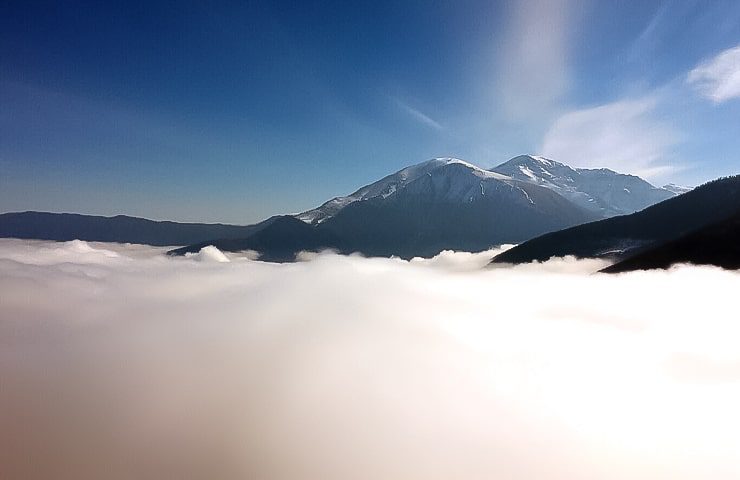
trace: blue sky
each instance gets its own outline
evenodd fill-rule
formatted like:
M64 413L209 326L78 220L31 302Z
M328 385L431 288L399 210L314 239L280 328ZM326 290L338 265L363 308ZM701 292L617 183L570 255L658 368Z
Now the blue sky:
M0 7L0 211L36 209L101 214L123 213L159 219L248 223L276 214L305 210L408 165L438 156L456 156L488 168L521 153L538 153L575 166L604 167L645 176L655 184L671 182L693 185L740 169L740 1L685 1L531 0L490 2L387 1L367 2L154 2L4 2Z

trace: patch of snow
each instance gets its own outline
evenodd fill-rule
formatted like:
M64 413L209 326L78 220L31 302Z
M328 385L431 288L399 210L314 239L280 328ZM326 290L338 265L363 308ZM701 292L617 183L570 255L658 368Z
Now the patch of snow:
M516 187L517 189L521 191L527 200L533 205L535 204L533 200L529 197L528 193L522 188L520 187Z
M544 157L540 156L530 156L531 158L540 163L548 166L552 166L553 162L550 160Z
M520 172L526 176L533 180L537 180L539 179L527 166L521 165L519 167Z
M388 189L389 190L381 195L383 196L381 197L386 198L391 195L397 191L397 186L396 184L392 184Z

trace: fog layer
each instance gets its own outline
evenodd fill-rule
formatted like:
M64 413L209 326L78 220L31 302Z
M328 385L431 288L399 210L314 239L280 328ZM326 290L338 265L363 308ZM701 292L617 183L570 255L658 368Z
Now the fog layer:
M329 254L302 255L303 262L278 265L209 249L188 258L166 258L164 249L79 242L59 243L1 240L0 245L0 479L284 479L289 480L406 479L740 479L740 361L739 274L711 268L679 267L669 271L616 275L593 274L604 262L563 259L522 267L482 268L495 252L472 254L446 252L431 260L370 259Z

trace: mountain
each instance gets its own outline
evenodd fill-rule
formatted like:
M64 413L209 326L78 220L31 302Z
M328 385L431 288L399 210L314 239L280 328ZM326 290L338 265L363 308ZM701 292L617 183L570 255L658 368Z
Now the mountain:
M729 269L740 269L740 212L729 218L712 224L668 242L656 246L603 269L603 273L617 273L637 270L658 269L665 269L677 263L688 263L696 265L711 265Z
M539 156L523 155L514 158L490 170L518 180L529 182L551 189L580 206L605 218L632 213L672 197L687 190L679 191L682 187L658 188L637 176L618 173L608 169L590 169L576 168Z
M358 201L367 200L379 197L384 198L403 188L409 183L439 167L444 165L451 159L436 158L425 162L407 167L378 181L363 187L348 196L336 197L316 208L296 215L298 219L310 224L318 224L337 214L342 209L350 204Z
M283 218L278 226L287 228L281 234L291 238L282 238L277 234L278 222L252 236L240 240L206 242L226 251L251 249L263 252L263 258L289 258L298 251L331 248L343 253L359 252L371 256L397 256L405 258L434 255L445 249L480 251L502 243L519 242L537 235L595 219L595 215L582 209L549 189L481 169L461 160L446 158L432 160L405 169L359 191L345 206L332 215L318 216L328 213L319 207L315 222L311 224L295 219L293 223ZM176 254L198 251L205 243L172 251Z
M185 245L217 238L245 238L273 223L274 217L254 225L241 226L218 224L181 223L165 221L157 221L121 215L112 217L95 216L63 213L29 212L0 214L0 238L6 237L62 241L67 241L76 239L92 241L147 244L158 246Z
M514 158L490 170L515 180L541 186L552 190L583 208L605 218L637 211L688 190L674 185L658 188L638 177L619 173L606 169L575 169L567 165L539 156L523 155ZM408 167L361 188L348 196L336 197L316 208L296 215L300 219L307 223L314 224L321 223L336 215L344 208L353 203L378 198L385 198L406 187L410 183L455 159L437 158L426 162Z
M537 237L503 253L494 258L494 263L522 263L547 260L552 257L571 255L578 257L593 257L610 256L623 259L664 242L672 241L701 228L724 220L736 214L740 209L740 175L715 180L686 193L667 200L634 214L615 217L574 227Z
M592 220L596 217L548 189L479 168L458 159L436 159L416 167L427 172L388 195L352 203L319 225L344 241L343 249L361 252L368 255L409 257L434 255L445 249L480 251L497 244L518 242L546 232Z

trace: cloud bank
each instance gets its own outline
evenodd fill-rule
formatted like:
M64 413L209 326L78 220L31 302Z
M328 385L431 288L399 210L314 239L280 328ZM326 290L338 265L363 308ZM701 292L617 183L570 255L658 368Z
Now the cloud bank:
M721 52L711 59L699 65L690 72L687 77L687 82L696 88L699 93L716 104L722 103L735 98L740 98L740 45Z
M446 253L432 260L371 259L322 254L284 265L257 262L240 255L209 253L198 258L168 258L161 249L104 244L1 241L0 248L0 467L3 478L136 479L450 479L687 479L740 477L736 455L740 448L740 361L736 299L740 275L715 269L682 267L669 271L612 276L593 274L604 262L566 259L514 268L479 269L492 254Z

